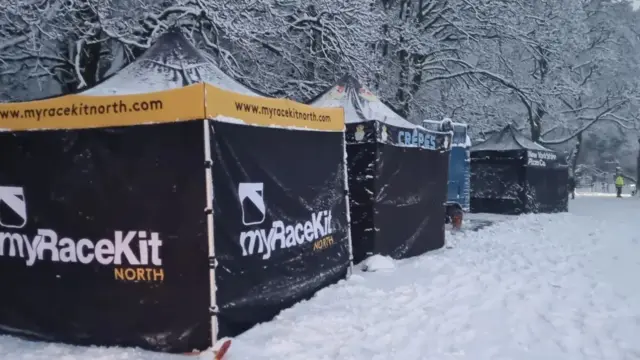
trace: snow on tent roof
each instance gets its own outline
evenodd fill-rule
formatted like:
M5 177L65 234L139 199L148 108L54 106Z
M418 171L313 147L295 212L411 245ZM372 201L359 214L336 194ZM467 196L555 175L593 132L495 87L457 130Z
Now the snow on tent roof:
M346 75L337 81L335 85L306 103L319 107L343 107L345 115L345 123L356 123L366 121L379 121L394 126L408 128L415 128L420 127L405 119L385 104L367 88L361 85L359 81L350 75Z
M263 95L243 85L226 74L210 61L180 33L176 31L169 31L158 38L153 45L149 47L141 57L125 67L109 78L94 87L82 92L83 95L117 95L147 93L183 87L198 82L206 82L222 89L246 95L259 96Z
M533 150L555 152L527 138L515 129L510 124L505 126L502 130L494 134L483 142L472 146L471 151L500 151L523 150Z

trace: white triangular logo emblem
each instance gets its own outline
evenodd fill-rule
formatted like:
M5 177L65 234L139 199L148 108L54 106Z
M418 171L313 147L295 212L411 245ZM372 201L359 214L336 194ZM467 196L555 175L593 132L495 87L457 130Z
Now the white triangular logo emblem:
M23 188L21 187L0 186L0 226L8 228L22 228L26 225L27 221L26 201Z
M242 223L245 225L256 225L264 222L266 215L266 207L264 199L264 183L239 183L238 189L238 193L240 204L242 211Z

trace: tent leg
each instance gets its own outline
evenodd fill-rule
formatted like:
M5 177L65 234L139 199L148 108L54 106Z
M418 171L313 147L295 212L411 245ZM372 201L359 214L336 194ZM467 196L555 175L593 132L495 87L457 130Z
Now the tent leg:
M343 131L343 142L344 158L343 162L344 168L344 177L345 199L346 206L347 228L348 236L349 258L349 267L347 273L347 278L349 278L353 272L353 247L351 233L351 225L349 192L348 175L348 161L346 147L346 128L344 133Z
M205 172L206 190L206 205L205 212L207 216L207 227L208 247L209 267L210 295L211 334L211 347L214 348L216 344L218 335L217 308L215 272L217 265L217 261L215 256L214 227L213 202L214 202L212 168L213 163L211 153L211 139L210 132L214 130L208 119L203 120L204 139Z

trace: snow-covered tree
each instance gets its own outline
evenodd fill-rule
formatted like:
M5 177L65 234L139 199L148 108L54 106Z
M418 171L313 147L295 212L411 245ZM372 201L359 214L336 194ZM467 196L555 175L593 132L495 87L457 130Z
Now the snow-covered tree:
M158 36L171 29L179 29L219 67L242 82L270 95L304 100L316 95L345 73L354 74L411 121L451 117L469 123L474 133L487 133L509 123L529 133L538 142L563 149L577 162L597 163L590 146L610 146L608 157L627 157L637 146L640 84L636 78L640 65L640 16L627 1L602 0L511 1L499 0L271 0L6 0L0 20L0 101L18 101L73 92L92 86L122 68L149 47Z

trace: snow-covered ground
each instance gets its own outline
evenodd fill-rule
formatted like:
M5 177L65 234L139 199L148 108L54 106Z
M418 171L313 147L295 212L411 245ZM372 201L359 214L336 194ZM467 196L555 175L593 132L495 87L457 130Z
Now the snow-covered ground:
M454 247L433 252L418 258L400 261L377 272L356 272L352 278L322 291L314 298L284 312L272 322L260 325L235 339L227 360L288 359L367 359L507 360L640 359L640 220L640 199L587 196L579 196L570 202L570 213L555 215L529 215L510 218L478 231L449 236L448 242ZM97 360L172 360L195 358L122 349L99 349L26 342L9 337L0 337L0 358L10 360L92 359ZM211 360L211 353L200 356Z
M584 196L595 196L616 197L616 189L613 184L609 184L608 190L602 191L602 187L597 187L591 188L587 187L577 188L575 193ZM630 197L631 193L634 187L628 185L623 186L622 197Z

